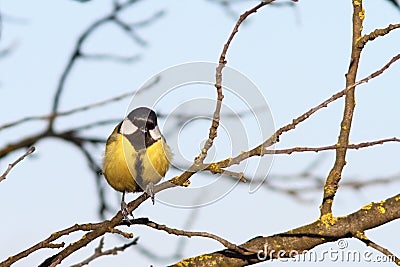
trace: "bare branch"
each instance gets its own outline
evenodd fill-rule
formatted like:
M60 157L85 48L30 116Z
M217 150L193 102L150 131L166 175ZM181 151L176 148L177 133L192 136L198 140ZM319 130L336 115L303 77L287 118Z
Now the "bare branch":
M264 256L259 258L256 254L245 255L239 254L231 250L227 249L197 256L186 259L170 266L186 266L190 267L201 266L245 266L277 258L289 258L309 250L319 245L356 235L356 233L365 231L376 227L393 220L400 218L400 194L387 199L366 205L355 212L346 216L335 217L330 213L322 216L312 223L297 228L289 231L265 237L259 236L249 240L240 246L255 251L259 251L258 256ZM295 250L298 253L290 253Z
M400 258L397 257L387 249L368 239L364 232L360 232L362 231L355 233L355 237L357 238L366 244L366 245L371 247L375 249L385 255L393 262L398 265L400 265Z
M138 237L133 240L130 242L121 246L115 247L111 249L105 250L103 250L104 244L104 237L102 237L97 248L95 248L93 255L92 255L83 261L77 264L72 265L71 267L81 267L87 265L96 259L103 256L108 255L116 255L119 253L117 252L122 252L126 249L132 246L137 244L139 238Z
M27 156L31 154L35 151L35 147L32 146L21 156L16 160L8 165L8 167L4 173L0 176L0 182L6 179L6 177L13 167L19 163L21 161Z
M153 252L154 249L151 245L148 249L141 244L138 244L135 248L140 254L145 256L153 261L162 262L169 262L178 260L183 258L183 254L185 246L189 239L185 238L186 237L182 237L178 239L174 252L169 255L164 256L160 254L156 251ZM197 221L197 219L200 209L191 209L189 214L186 218L185 222L182 227L182 229L189 229L192 227L193 223ZM198 196L201 198L204 196Z
M337 144L334 145L318 147L297 147L285 149L267 150L266 149L265 154L289 154L289 155L295 152L319 152L329 150L334 150L340 147L344 147ZM400 142L399 138L394 137L392 138L383 139L379 140L370 142L364 142L356 144L350 144L346 146L345 147L349 149L357 149L369 147L377 145L381 145L385 143L392 142Z
M321 215L327 214L332 212L332 208L333 200L338 189L343 169L346 163L347 144L349 143L349 138L355 106L355 86L352 85L356 83L356 78L362 49L357 46L357 44L361 37L361 33L363 26L364 15L364 10L362 5L363 1L359 0L360 1L353 1L353 23L352 48L350 64L346 77L346 87L351 86L347 92L346 92L344 108L342 121L340 125L340 131L337 143L339 147L336 150L336 157L335 162L326 180L324 188L322 203L320 207L320 211Z
M143 45L145 43L139 36L135 34L133 26L130 26L118 18L118 14L128 8L132 5L138 1L132 0L131 1L127 1L121 4L117 3L114 3L114 7L112 11L108 14L92 23L79 37L74 48L72 53L62 73L57 87L55 93L51 110L51 114L57 114L61 95L65 87L65 82L71 71L75 65L77 60L82 57L83 53L82 48L84 44L91 35L102 26L108 23L113 23L121 28L131 37L139 44ZM54 121L57 116L49 117L48 126L49 131L52 130Z
M91 129L99 126L110 125L117 125L121 120L119 117L118 119L100 120L96 121L86 124L78 126L72 129L75 131L81 131Z
M396 175L391 175L384 177L376 177L363 181L358 180L360 179L355 179L347 181L343 181L341 184L342 187L347 188L359 189L365 187L376 185L388 184L398 182L400 181L400 174L394 174Z
M208 2L215 4L222 6L221 7L226 13L231 18L236 20L239 15L234 9L233 6L236 4L240 4L244 2L243 0L208 0ZM294 7L295 5L294 1L280 1L278 2L273 2L271 3L271 7Z
M111 230L110 228L110 233L113 233L118 234L125 238L130 239L128 238L133 238L133 234L131 233L127 233L118 229L114 228L112 228Z
M47 115L33 116L26 117L0 126L0 130L4 130L4 129L12 127L16 125L31 121L42 120L49 120L56 117L61 117L66 116L96 108L113 103L113 102L117 102L131 96L136 91L128 91L130 92L123 93L117 96L109 98L96 102L85 105L68 110L62 112L52 113ZM145 87L142 88L143 91L150 88L159 82L160 77L156 77L154 80ZM100 125L103 123L96 122Z
M85 224L80 225L76 224L75 225L60 231L53 233L47 238L44 240L39 242L33 246L15 255L11 256L2 262L0 262L0 267L9 266L19 260L28 256L34 252L43 248L53 248L54 244L52 242L65 235L67 235L73 232L80 231L89 231L98 227L102 225L102 223L89 223ZM61 243L59 247L64 246L64 243Z
M236 156L232 158L228 158L224 160L217 162L220 168L226 168L235 164L238 164L244 160L251 157L256 156L263 156L266 152L268 147L278 142L281 135L286 132L295 129L297 125L304 121L319 110L326 107L331 103L340 98L344 96L350 89L362 84L368 82L372 79L377 77L383 73L394 63L400 59L400 53L394 57L390 61L381 68L368 76L348 86L316 106L312 108L298 117L292 120L292 122L280 128L265 141L260 145L248 151L243 152Z
M240 25L252 14L256 13L259 9L266 5L270 4L274 0L267 0L269 1L264 1L249 10L245 12L240 16L233 29L226 43L225 43L219 59L219 63L216 69L216 81L215 86L217 90L217 101L215 109L213 116L212 124L209 130L208 138L205 143L202 149L200 154L195 158L195 165L202 164L207 156L208 151L211 147L215 138L217 135L217 130L219 125L221 106L224 96L222 92L222 71L227 63L226 56L230 45L232 41L236 34L239 30Z
M292 174L270 174L267 181L263 185L264 187L276 192L288 195L288 196L305 203L309 203L313 201L311 198L306 198L307 194L320 192L324 185L325 176L309 173L296 173ZM362 179L351 177L345 177L344 181L341 182L341 189L358 190L362 188L378 185L386 185L395 183L400 181L400 173L394 174L382 177L382 176L373 177L366 179ZM265 177L253 177L252 180L257 183L261 183L265 181ZM299 182L303 184L304 185L299 186Z
M129 26L135 28L142 27L140 28L148 26L152 24L157 20L164 16L167 13L163 10L156 11L153 15L148 18L141 21L130 23Z
M81 53L82 47L87 38L98 28L104 24L110 22L113 18L113 14L110 14L96 21L89 26L79 37L71 56L69 59L67 64L61 75L53 100L52 113L55 114L58 110L59 103L62 92L63 92L66 80L76 61L80 57ZM54 118L50 118L49 123L49 129L51 129L53 124Z
M140 58L141 57L137 55L131 56L123 56L107 54L95 54L81 53L81 57L82 59L93 60L101 61L102 60L119 62L120 63L130 63L138 61Z
M390 24L385 28L380 29L376 29L372 32L363 36L362 37L358 42L358 47L359 49L363 49L363 48L367 42L372 41L378 37L380 36L384 36L393 30L396 29L400 28L400 23L398 24Z
M148 43L137 34L136 33L134 27L128 24L117 18L114 18L114 20L115 24L121 28L134 42L144 47L148 45Z
M244 183L246 183L248 179L247 180L242 172L239 173L219 168L218 166L214 164L211 164L205 169L208 170L213 174L222 174L236 179Z
M380 69L376 71L370 75L361 80L353 84L354 87L364 83L368 82L372 79L380 75L385 71L394 63L400 59L400 54L398 54L395 56L386 64Z
M329 105L329 104L345 95L349 90L357 85L363 84L380 75L394 63L400 59L400 53L394 57L386 64L381 68L370 75L364 78L359 81L349 85L344 89L333 95L318 105L312 108L298 117L293 119L292 123L286 125L277 130L274 134L260 145L248 151L243 152L232 158L228 158L214 163L221 169L223 169L233 165L241 163L245 159L255 156L264 156L267 150L266 148L279 141L279 137L284 133L293 129L300 123L304 121L317 111ZM191 166L188 170L173 178L156 186L155 193L177 185L184 185L187 180L197 171L206 169L209 165L207 164L196 164ZM145 194L128 204L128 209L130 212L137 208L141 202L147 199L147 195Z
M167 233L176 235L181 236L194 237L192 236L204 237L208 238L213 239L219 242L227 248L242 254L254 253L254 252L236 245L216 235L209 233L205 232L187 231L168 227L168 226L156 223L152 221L151 221L147 218L137 218L139 219L134 219L129 222L132 224L136 224L145 225L155 229L167 232ZM128 224L128 223L124 221L123 224Z
M0 59L3 58L4 58L10 55L15 49L16 45L10 45L10 46L5 48L1 50L0 51Z
M272 0L263 2L241 15L223 48L216 71L217 102L207 140L201 152L196 158L192 166L182 174L155 187L155 193L176 185L184 185L193 174L204 169L217 173L225 172L224 168L237 164L252 156L262 156L272 151L286 153L305 151L320 151L330 149L336 149L336 162L331 172L337 172L327 178L326 185L332 187L325 190L324 194L332 202L337 189L347 149L357 149L387 142L399 142L398 138L394 138L349 145L349 134L354 108L354 94L355 86L367 82L383 73L389 66L400 58L400 54L396 56L382 68L369 76L357 82L355 80L361 49L355 48L356 44L359 39L364 14L361 5L361 0L353 2L354 8L353 18L354 22L353 32L358 29L359 33L353 33L353 45L352 59L346 79L346 88L305 113L277 131L271 137L255 148L232 158L210 164L204 164L208 151L212 147L219 125L221 105L223 99L222 86L222 71L227 62L226 55L233 38L246 18L263 6L272 2ZM278 246L284 246L286 250L295 249L299 251L312 248L323 243L354 235L396 219L400 216L399 195L379 203L373 203L362 208L355 213L343 217L337 218L332 215L329 201L324 197L321 210L321 215L315 222L290 231L269 237L257 237L239 246L213 234L175 229L142 218L131 221L137 224L142 220L144 225L173 234L183 236L201 236L216 240L229 249L223 251L211 253L209 257L203 257L203 261L215 261L214 265L223 262L229 266L233 264L240 266L260 262L254 254L266 244L275 244L270 248L275 250ZM341 127L338 145L318 148L290 148L286 150L267 150L271 145L279 141L279 137L284 133L293 129L300 123L306 120L313 114L346 94L345 110ZM88 32L84 33L78 41L74 52L61 77L53 102L53 112L46 119L49 123L47 131L29 138L24 139L17 144L12 144L0 151L0 156L31 143L46 137L53 136L71 142L80 148L87 158L88 162L94 161L83 144L103 142L99 139L78 136L75 129L60 133L54 133L52 125L56 117L61 115L58 111L59 99L64 87L65 80L74 64L77 58L82 58L81 46L89 34L101 24L111 21L118 24L126 31L132 32L132 26L116 18L117 12L137 1L132 0L119 4L116 0L113 12L89 27ZM63 235L79 231L87 232L77 241L73 242L45 261L45 266L56 266L73 253L107 233L115 233L131 239L133 235L122 231L115 228L125 223L122 215L119 211L112 219L93 224L76 225L53 234L48 238L26 250L1 262L0 266L8 266L40 249L65 246L65 245L52 243ZM144 193L128 204L128 210L133 211L147 199L148 195ZM83 107L64 112L66 115L85 110ZM232 172L227 172L233 177L242 179L244 174ZM192 262L200 261L201 257L194 257ZM101 240L98 248L103 249L103 240ZM94 103L92 107L103 104Z

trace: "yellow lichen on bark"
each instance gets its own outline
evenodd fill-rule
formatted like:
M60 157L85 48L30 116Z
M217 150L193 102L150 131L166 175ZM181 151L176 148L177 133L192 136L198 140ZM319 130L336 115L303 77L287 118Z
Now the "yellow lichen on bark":
M360 231L357 231L356 233L356 237L358 237L360 239L364 240L368 240L368 239L364 232Z
M326 193L328 194L332 194L336 191L334 189L329 187L330 186L325 186L325 188L324 188ZM331 199L330 202L332 202ZM329 201L328 199L327 201Z
M378 204L376 205L376 209L382 214L384 214L386 211L385 207L383 206L385 202L386 201L382 201L377 203L371 203L367 205L363 206L365 207L360 208L365 211L366 214L368 210L372 210L370 209L372 208L374 204Z
M185 259L178 263L177 262L177 266L183 267L187 267L191 265L191 264L195 264L196 262L203 261L207 261L213 258L209 255L203 255L195 258L189 258ZM215 263L216 265L216 262Z
M332 213L328 213L323 215L319 218L319 219L323 225L325 225L326 228L330 228L329 227L334 225L337 221L337 218L332 215Z
M372 207L372 203L368 204L362 207L361 209L367 211L371 209Z
M377 207L380 213L384 214L386 211L386 209L384 207L380 206Z
M363 20L365 19L365 10L363 7L362 11L358 12L360 13L358 14L360 19Z
M382 214L384 214L386 211L385 207L382 205L386 202L384 201L381 201L376 204L380 204L377 206L378 211Z

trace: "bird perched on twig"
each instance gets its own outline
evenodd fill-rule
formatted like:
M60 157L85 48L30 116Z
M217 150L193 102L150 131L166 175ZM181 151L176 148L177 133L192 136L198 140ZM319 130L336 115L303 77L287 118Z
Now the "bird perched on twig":
M108 183L116 190L122 192L121 209L124 219L128 220L128 210L124 198L126 192L139 192L144 191L151 197L154 205L154 184L158 183L165 175L170 166L171 151L159 129L157 122L157 117L154 111L145 107L139 107L130 112L126 118L117 125L107 140L103 168L104 175Z

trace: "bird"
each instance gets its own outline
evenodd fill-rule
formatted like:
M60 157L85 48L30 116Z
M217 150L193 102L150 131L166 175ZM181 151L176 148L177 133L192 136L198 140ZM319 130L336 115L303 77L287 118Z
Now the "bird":
M154 205L154 185L160 181L166 174L170 166L170 161L172 156L172 152L160 130L158 126L156 113L152 109L145 107L138 107L130 112L115 128L107 140L106 145L103 164L103 173L109 185L117 191L122 192L121 207L121 211L124 218L129 221L128 216L128 209L124 199L126 192L146 192L151 198Z

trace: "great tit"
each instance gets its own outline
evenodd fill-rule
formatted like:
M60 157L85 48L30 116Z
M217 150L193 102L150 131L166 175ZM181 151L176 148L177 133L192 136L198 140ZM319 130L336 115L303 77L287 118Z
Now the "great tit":
M158 183L165 175L170 165L170 160L172 155L171 151L159 129L157 122L157 117L154 111L145 107L139 107L130 112L126 118L116 126L106 142L106 146L103 167L103 173L108 183L116 190L122 192L121 209L125 219L127 219L127 206L124 200L125 192L139 192L144 191L151 197L154 205L154 184Z

